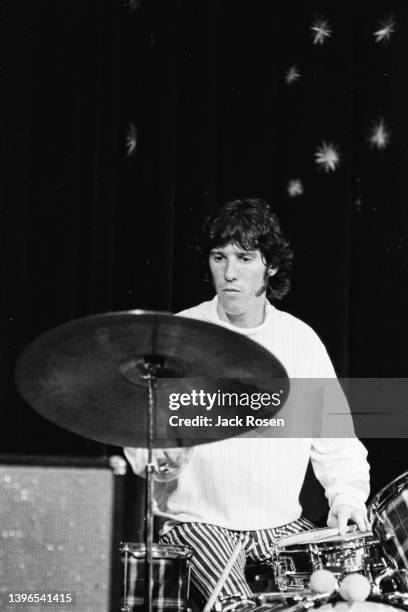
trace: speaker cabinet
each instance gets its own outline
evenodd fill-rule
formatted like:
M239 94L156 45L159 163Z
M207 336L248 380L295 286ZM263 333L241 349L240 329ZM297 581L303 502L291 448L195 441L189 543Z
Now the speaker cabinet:
M2 611L23 610L33 612L62 610L84 612L117 612L120 608L121 584L121 564L119 546L122 535L124 491L126 461L120 456L105 460L25 457L13 458L0 457L0 606ZM35 603L16 604L14 594L71 594L72 603L63 604L58 600Z

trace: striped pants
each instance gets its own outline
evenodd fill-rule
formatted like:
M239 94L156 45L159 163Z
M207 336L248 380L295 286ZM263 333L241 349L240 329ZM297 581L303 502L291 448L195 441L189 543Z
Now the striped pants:
M193 556L191 562L191 574L192 592L199 593L203 602L207 602L241 535L244 537L241 552L238 556L220 594L219 598L239 593L248 596L252 595L244 574L247 559L261 563L270 559L273 542L278 538L314 528L313 524L306 519L302 518L288 524L277 528L252 531L237 531L209 524L195 523L182 523L174 527L160 538L160 543L173 545L188 546L193 550Z

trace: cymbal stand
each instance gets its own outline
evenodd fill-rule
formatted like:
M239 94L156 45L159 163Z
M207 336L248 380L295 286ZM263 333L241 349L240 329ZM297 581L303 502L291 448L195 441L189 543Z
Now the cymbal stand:
M148 387L148 426L147 441L148 457L146 469L145 525L145 608L146 612L152 612L153 580L153 557L152 553L153 545L153 475L154 469L153 458L154 410L156 401L157 383L158 372L160 368L160 364L156 364L152 361L145 361L144 368L146 373L141 375L142 379L147 381Z

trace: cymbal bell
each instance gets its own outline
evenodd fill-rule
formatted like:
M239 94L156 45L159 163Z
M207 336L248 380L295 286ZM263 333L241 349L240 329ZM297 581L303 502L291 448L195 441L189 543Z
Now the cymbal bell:
M30 343L18 358L15 375L19 392L33 408L50 421L77 434L103 443L121 446L146 446L148 402L147 376L154 370L157 380L157 402L153 443L155 447L190 446L243 433L239 427L220 428L220 433L205 432L203 428L169 427L169 416L176 414L184 417L193 415L191 406L182 406L176 411L169 410L169 394L191 393L198 385L207 392L225 391L274 392L277 387L282 387L283 398L280 405L256 411L256 416L273 417L283 404L290 386L284 367L269 351L257 343L240 334L218 325L165 313L137 311L98 314L71 321L47 332ZM222 414L226 419L248 412L248 406L223 407ZM193 414L209 415L209 411L198 405Z

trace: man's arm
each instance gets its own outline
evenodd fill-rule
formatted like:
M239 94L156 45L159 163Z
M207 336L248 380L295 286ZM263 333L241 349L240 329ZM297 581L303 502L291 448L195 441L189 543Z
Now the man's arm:
M311 455L312 464L316 476L324 488L329 502L330 510L327 523L329 527L339 527L340 533L345 534L348 520L353 520L361 531L365 531L370 528L367 517L365 502L369 493L369 465L367 461L367 450L357 438L318 438L313 440Z

